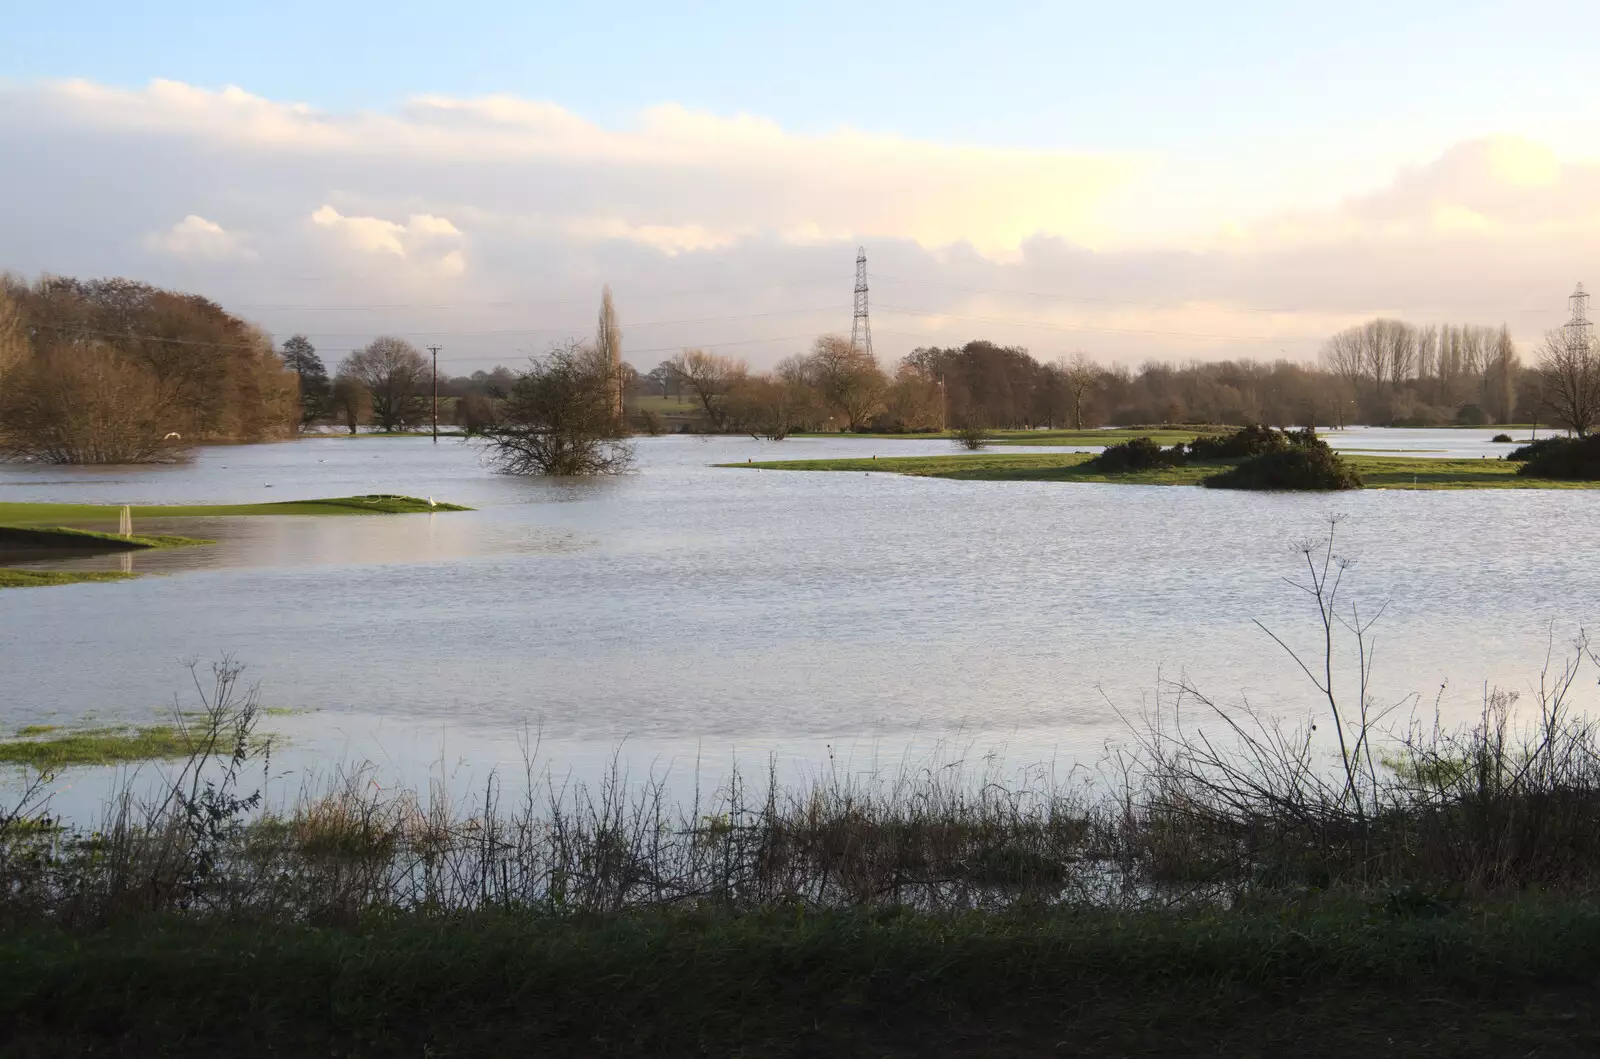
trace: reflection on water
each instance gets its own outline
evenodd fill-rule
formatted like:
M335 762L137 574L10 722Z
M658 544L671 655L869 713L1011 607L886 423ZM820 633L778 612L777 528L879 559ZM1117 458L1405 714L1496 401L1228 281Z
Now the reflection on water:
M39 560L14 565L56 569L120 569L128 572L157 573L248 567L277 568L323 565L422 563L510 554L550 554L581 549L586 541L579 535L466 511L402 516L262 516L139 520L136 533L182 535L216 541L211 545Z
M1200 490L713 469L713 462L951 452L948 442L666 437L639 441L640 471L614 480L570 483L495 477L461 443L405 439L328 440L204 450L192 465L129 470L0 468L0 495L9 500L121 503L231 502L394 491L468 504L478 511L421 516L279 517L140 522L138 530L216 537L218 546L99 558L106 568L181 575L0 593L0 729L83 718L147 720L184 687L180 659L236 655L273 705L318 711L274 722L295 730L283 767L303 769L318 755L367 757L405 771L433 761L512 762L519 736L533 728L570 760L601 761L620 745L636 769L773 753L800 764L856 754L884 761L957 730L1020 761L1094 754L1142 709L1163 673L1295 718L1315 706L1308 686L1252 621L1259 619L1300 647L1315 649L1313 614L1281 578L1293 570L1287 542L1318 532L1329 511L1344 512L1354 598L1392 603L1379 628L1374 683L1386 701L1417 691L1456 718L1472 712L1485 681L1523 689L1536 677L1553 620L1559 640L1597 617L1600 491L1368 492L1331 497L1257 495ZM1350 432L1337 440L1361 448L1432 448L1460 456L1492 449L1483 431Z

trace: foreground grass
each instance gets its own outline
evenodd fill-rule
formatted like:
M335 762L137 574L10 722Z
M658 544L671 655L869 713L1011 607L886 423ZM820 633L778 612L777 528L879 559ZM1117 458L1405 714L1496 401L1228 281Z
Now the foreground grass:
M345 927L150 918L80 933L30 926L0 932L0 1042L14 1054L327 1055L835 1056L1420 1055L1583 1055L1600 1046L1600 1008L1592 984L1600 968L1600 912L1592 902L1545 900L1461 910L1440 916L1396 915L1371 902L1289 905L1208 913L1073 911L932 915L893 909L818 912L797 908L741 915L713 910L570 917L532 911L382 915Z
M0 568L0 589L53 586L82 583L122 581L134 578L136 574L108 571L79 571L33 570L10 568Z
M392 514L471 510L462 506L407 496L377 494L373 495L264 503L208 505L152 505L131 507L132 518L176 518L218 516ZM121 506L0 502L0 525L32 525L57 522L115 520L120 516Z
M1086 465L1094 454L983 454L965 455L778 461L723 466L771 470L879 472L960 480L1007 481L1049 481L1151 485L1194 485L1229 465L1222 463L1194 463L1180 467L1122 474L1106 474ZM1600 487L1600 483L1518 477L1518 464L1500 460L1393 458L1347 455L1342 459L1360 474L1367 488L1390 489L1459 489L1512 488L1563 489Z
M43 772L71 766L101 766L187 757L197 749L197 739L174 725L156 725L136 728L111 727L66 732L52 726L35 726L18 731L19 738L0 741L0 764L25 765Z

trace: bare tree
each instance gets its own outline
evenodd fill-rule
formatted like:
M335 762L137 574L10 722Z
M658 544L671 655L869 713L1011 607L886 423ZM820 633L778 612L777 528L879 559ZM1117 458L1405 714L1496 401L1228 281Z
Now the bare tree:
M1508 328L1504 324L1495 337L1492 351L1484 376L1484 405L1495 421L1502 424L1511 422L1516 405L1516 379L1521 370L1521 363Z
M499 422L481 429L489 462L503 473L526 475L581 476L622 473L632 465L632 451L624 435L625 423L616 415L616 372L609 355L588 344L568 342L531 361L529 368L519 375L501 409Z
M744 362L697 349L687 349L665 363L686 390L698 400L713 428L718 431L727 430L728 416L725 399L736 381L747 375L748 369Z
M1067 392L1072 404L1074 429L1083 430L1083 412L1087 397L1095 385L1100 375L1100 369L1086 353L1080 351L1074 353L1061 364L1061 373L1067 387Z
M884 396L888 386L888 378L871 354L855 347L849 339L841 335L823 335L816 340L808 360L810 376L824 402L844 419L846 429L852 432L862 430L882 408Z
M1555 422L1580 437L1586 436L1600 418L1600 343L1570 328L1547 332L1539 354L1539 369L1542 402L1549 410Z
M372 417L382 431L392 431L420 422L423 414L424 383L429 373L428 361L409 343L396 337L380 336L362 349L350 354L341 362L338 373L341 377L358 380L365 388L370 398Z

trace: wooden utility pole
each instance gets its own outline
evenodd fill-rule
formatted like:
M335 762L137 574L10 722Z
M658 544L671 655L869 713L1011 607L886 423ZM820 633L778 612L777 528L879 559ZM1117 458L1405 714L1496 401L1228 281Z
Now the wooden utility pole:
M437 344L428 347L432 355L432 431L433 443L437 444L438 438L438 383L437 356L440 348Z

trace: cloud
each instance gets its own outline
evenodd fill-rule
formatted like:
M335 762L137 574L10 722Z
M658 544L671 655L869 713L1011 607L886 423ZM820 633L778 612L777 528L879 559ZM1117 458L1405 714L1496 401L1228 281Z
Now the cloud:
M800 230L847 231L857 238L906 238L930 247L961 241L1003 255L1037 231L1090 240L1095 234L1094 207L1138 168L1138 160L1111 154L972 148L843 130L798 135L762 118L703 114L670 104L645 108L631 129L606 129L554 105L499 97L471 100L416 98L397 114L331 114L265 99L232 87L218 92L158 79L139 91L75 81L46 88L34 100L75 123L109 131L180 138L228 150L298 159L302 164L396 166L437 175L444 167L492 171L493 209L523 215L533 199L545 213L605 217L610 234L674 252L706 245L663 236L673 231L780 233Z
M228 232L217 223L195 214L189 214L166 230L147 233L142 242L150 249L179 257L217 261L233 259L249 259L257 256L240 234Z
M630 356L652 363L679 345L713 345L762 365L801 348L818 332L850 329L855 247L868 246L874 331L879 353L895 358L917 345L985 337L1022 344L1045 358L1079 349L1113 360L1223 356L1313 357L1326 333L1379 312L1424 321L1507 322L1524 342L1561 321L1567 291L1600 256L1600 165L1513 136L1464 141L1421 161L1396 159L1338 195L1294 191L1306 160L1264 144L1249 165L1212 153L1150 154L981 148L839 129L800 132L754 116L708 114L669 104L643 109L624 125L602 126L548 101L419 97L387 113L333 111L159 80L137 91L78 82L0 87L0 150L28 164L0 167L1 268L89 275L123 274L206 293L277 332L307 331L326 350L357 346L376 332L440 341L463 370L514 360L561 336L588 333L601 284L616 290Z
M456 276L465 272L466 262L460 248L442 249L460 241L462 234L448 219L427 214L411 214L404 224L372 216L345 216L331 205L323 204L309 216L312 224L333 234L342 247L366 254L389 255L435 268L447 275Z

